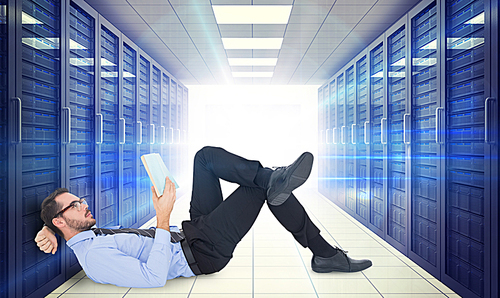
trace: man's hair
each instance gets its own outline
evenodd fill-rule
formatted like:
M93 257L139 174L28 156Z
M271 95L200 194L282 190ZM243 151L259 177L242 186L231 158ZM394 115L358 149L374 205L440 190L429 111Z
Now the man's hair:
M52 220L56 214L60 211L62 206L56 202L55 198L59 195L68 192L68 189L64 188L58 188L47 197L43 200L41 207L41 218L44 222L46 226L50 228L53 231L58 234L62 237L64 237L62 231L53 224Z

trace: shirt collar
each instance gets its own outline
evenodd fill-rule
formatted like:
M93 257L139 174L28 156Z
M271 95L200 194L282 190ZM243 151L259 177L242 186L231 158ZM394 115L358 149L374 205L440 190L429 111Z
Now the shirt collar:
M77 234L67 241L67 244L70 248L77 243L85 240L92 239L96 237L95 233L91 230L87 230L89 231L84 231Z

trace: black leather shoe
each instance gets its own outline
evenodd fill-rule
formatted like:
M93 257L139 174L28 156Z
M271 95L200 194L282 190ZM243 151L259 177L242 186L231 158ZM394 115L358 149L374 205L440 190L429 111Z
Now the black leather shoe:
M317 256L313 256L311 263L312 271L319 273L327 273L335 271L342 272L356 272L361 271L368 268L372 266L372 262L369 260L356 260L352 259L345 254L348 252L337 248L338 252L333 257L325 258Z
M278 206L284 203L288 198L294 189L295 189L304 183L309 176L312 168L313 160L313 156L310 152L305 152L293 163L287 167L279 167L272 173L269 182L267 192L268 203L274 206Z

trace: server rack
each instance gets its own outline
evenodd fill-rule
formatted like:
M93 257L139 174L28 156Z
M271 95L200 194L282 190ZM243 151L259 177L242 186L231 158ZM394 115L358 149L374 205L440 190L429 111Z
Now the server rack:
M493 101L490 72L491 58L491 41L499 36L491 36L491 10L489 1L478 0L446 2L446 35L447 41L446 89L447 127L446 142L447 149L446 164L446 203L444 207L447 215L445 236L446 240L444 254L446 260L444 278L465 293L482 297L490 297L490 288L485 286L496 282L491 277L491 227L491 217L499 214L491 213L493 201L497 201L498 193L491 193L492 180L487 178L494 172L492 149L494 140L491 132L491 110Z
M123 88L119 76L119 66L121 62L121 52L122 48L119 36L121 35L115 28L104 19L100 17L99 22L100 28L99 41L95 44L100 45L100 59L96 62L99 63L100 73L99 79L100 85L99 100L96 106L98 110L98 130L99 136L96 143L98 143L98 154L100 161L97 165L99 167L97 176L99 191L98 190L99 199L95 210L98 215L97 222L97 226L110 227L119 225L119 201L123 194L120 190L120 184L118 178L123 167L122 157L123 155L123 146L121 146L120 138L123 133L120 125L121 111L120 103L121 93Z
M136 124L138 121L138 101L137 97L138 91L138 49L134 46L132 42L123 36L123 50L122 101L122 113L121 126L125 134L121 141L123 145L123 177L123 195L121 198L121 222L124 227L139 227L137 210L138 184L136 179L140 162L139 158L137 141L138 137L135 132Z
M440 11L435 1L423 1L409 13L411 42L411 95L411 153L410 165L411 171L411 186L409 195L411 204L409 213L411 230L409 242L409 255L421 266L433 274L439 274L440 268L440 257L438 253L440 249L440 236L437 228L440 220L439 179L442 175L438 171L438 166L443 152L441 146L443 142L438 133L443 116L444 109L438 95L438 88L440 80L438 69L440 62L437 51L440 31L440 25L436 22Z
M345 168L347 176L346 177L346 190L345 205L351 214L356 214L356 186L355 188L356 180L356 171L355 150L353 138L353 130L356 120L355 108L356 96L355 66L351 65L345 72L346 81L345 86L346 97L345 112L346 116L345 129L345 136L346 140L344 141L346 145L344 150L346 150L344 155L346 160Z
M388 172L386 177L390 177L388 183L388 199L387 204L388 224L386 233L387 235L386 240L399 250L406 254L407 250L407 225L408 200L406 195L408 187L407 184L407 145L410 141L409 136L410 129L407 127L410 123L407 103L408 93L408 88L405 86L408 76L409 55L407 54L408 36L407 31L408 25L407 20L407 16L405 16L388 30L387 34L387 45L388 57L387 61L388 73L388 82L386 91L388 95L388 109L387 116L382 123L382 142L387 145L388 167Z
M8 99L13 98L10 86L14 84L10 75L14 67L10 53L15 52L10 50L14 44L13 31L14 26L13 1L1 0L0 5L5 8L0 12L0 118L0 193L7 194L9 198L14 195L15 188L10 187L9 174L14 154L9 149L12 136L8 129L13 113L9 113L11 101ZM11 215L16 208L4 195L0 200L0 224L4 227L0 231L0 298L11 296L12 291L7 277L9 272L13 272L15 263L9 260L9 254L15 250L14 244L15 239L13 231L14 227ZM20 102L15 98L16 103Z
M356 89L355 104L355 123L351 125L352 129L351 141L354 146L355 150L353 154L355 158L355 187L356 209L356 213L359 217L360 221L367 225L367 221L369 217L369 199L368 166L368 156L369 152L367 149L369 144L367 139L368 123L368 115L369 111L368 106L368 65L366 52L362 52L361 57L355 58Z
M368 167L370 187L370 211L368 227L383 238L386 230L387 218L386 214L387 182L385 178L384 171L387 167L385 164L384 157L388 152L382 141L382 123L387 116L387 102L386 97L387 69L386 65L387 57L385 35L382 35L369 46L367 50L369 59L368 63L369 67L369 79L370 83L369 88L369 104L367 129L365 141L369 142L369 154L370 158Z
M370 104L368 116L371 138L366 139L370 144L370 215L368 226L430 273L464 297L498 297L498 211L498 112L498 2L484 0L426 1L420 3L368 47L367 57L370 74ZM332 194L331 199L347 211L344 201ZM360 61L358 57L345 64L347 68ZM337 80L345 72L345 68L334 76ZM362 162L362 153L357 152L356 159ZM346 123L342 119L339 124L343 131ZM349 159L345 154L339 154L339 158ZM357 113L359 126L362 113ZM362 95L357 93L358 104ZM358 183L363 175L357 174ZM340 103L337 107L345 111ZM346 143L343 135L340 141Z
M42 223L39 213L41 201L56 188L62 186L61 155L61 115L62 99L61 88L65 81L62 77L66 67L61 63L65 58L64 48L60 47L59 41L65 32L61 21L61 15L65 5L57 1L40 2L36 1L16 1L15 11L20 19L16 19L15 36L15 47L12 58L16 60L16 67L11 74L15 77L15 85L9 87L15 91L15 108L18 123L13 124L15 131L15 157L11 155L12 165L15 169L12 184L15 190L14 197L9 198L10 203L15 205L14 217L9 222L14 226L15 238L15 250L10 251L10 258L15 260L15 274L10 281L15 283L9 294L36 297L38 293L50 287L51 280L64 281L64 253L59 252L55 258L40 252L33 240Z
M345 104L345 94L344 73L343 71L336 77L337 85L337 112L336 110L337 129L340 135L339 142L337 148L337 177L336 175L337 181L336 185L337 187L337 194L336 199L341 205L339 206L345 206L345 182L344 180L346 176L345 173L345 156L346 150L344 145L346 144L346 129Z

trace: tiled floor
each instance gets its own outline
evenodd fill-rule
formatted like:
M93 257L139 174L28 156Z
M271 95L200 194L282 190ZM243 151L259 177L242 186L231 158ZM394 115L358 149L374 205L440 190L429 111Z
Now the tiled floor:
M315 190L309 189L299 189L294 192L306 209L311 218L321 230L324 238L329 242L349 251L349 255L354 258L370 258L374 265L365 271L356 273L339 273L317 274L310 269L311 252L297 244L290 234L280 225L266 206L264 206L254 226L238 246L230 263L221 272L211 275L171 280L162 288L127 288L97 284L88 279L83 271L77 274L47 297L169 297L175 298L242 297L302 298L315 297L361 297L365 298L378 297L420 297L424 298L443 297L460 297L411 261L386 243L373 233L352 219ZM170 224L180 225L181 220L188 219L189 194L178 199ZM227 196L232 189L226 185L222 189Z

